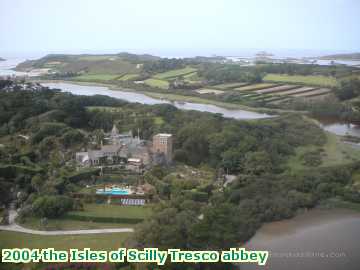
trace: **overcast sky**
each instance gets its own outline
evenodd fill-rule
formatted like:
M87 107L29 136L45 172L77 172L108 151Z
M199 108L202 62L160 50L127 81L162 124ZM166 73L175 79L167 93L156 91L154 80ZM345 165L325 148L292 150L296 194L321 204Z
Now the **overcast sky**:
M62 52L116 52L123 51L176 54L183 52L183 54L209 54L213 53L230 55L249 49L275 50L284 49L294 49L318 51L360 51L360 0L55 0L0 0L0 53L7 53Z

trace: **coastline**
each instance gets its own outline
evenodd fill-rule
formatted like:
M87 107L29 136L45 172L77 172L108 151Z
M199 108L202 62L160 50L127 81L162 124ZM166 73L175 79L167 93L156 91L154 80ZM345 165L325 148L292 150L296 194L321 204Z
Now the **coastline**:
M118 91L131 92L143 94L149 97L157 99L164 99L168 100L172 102L176 101L179 102L198 103L217 106L224 109L233 110L242 110L259 113L273 114L296 113L305 114L308 112L302 111L296 111L276 109L261 108L251 107L243 105L216 101L208 99L192 96L185 96L177 94L165 93L144 91L142 90L137 90L129 88L122 88L116 85L108 83L92 82L79 81L63 80L47 80L35 79L34 82L43 83L66 83L85 86L95 86L106 87L110 90Z

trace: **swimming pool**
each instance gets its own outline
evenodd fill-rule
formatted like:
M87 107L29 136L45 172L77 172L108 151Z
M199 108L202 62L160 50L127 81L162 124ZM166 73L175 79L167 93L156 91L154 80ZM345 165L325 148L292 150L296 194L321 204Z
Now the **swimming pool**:
M109 195L129 195L130 193L131 192L127 189L117 188L106 188L105 190L103 189L98 189L96 192L96 194Z

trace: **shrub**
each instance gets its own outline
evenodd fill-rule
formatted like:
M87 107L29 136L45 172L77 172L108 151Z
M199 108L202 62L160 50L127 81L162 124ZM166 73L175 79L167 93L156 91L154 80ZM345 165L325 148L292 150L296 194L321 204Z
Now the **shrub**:
M59 195L55 195L51 196L45 195L47 196L42 196L36 199L32 205L32 208L35 215L39 217L55 218L61 216L66 212L73 209L73 205L74 205L73 199L69 198L70 197Z

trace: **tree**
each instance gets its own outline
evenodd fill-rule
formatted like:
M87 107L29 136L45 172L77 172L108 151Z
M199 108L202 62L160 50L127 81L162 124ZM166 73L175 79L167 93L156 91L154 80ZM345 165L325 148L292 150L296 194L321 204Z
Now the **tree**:
M43 177L41 175L37 174L36 175L32 177L31 181L31 185L37 192L41 192L40 191L43 186L44 182L45 182Z
M66 196L60 195L47 195L39 197L33 202L32 207L35 215L39 217L54 218L58 217L62 215L67 211L71 210L73 207L73 199L70 198Z
M243 165L243 170L247 173L255 175L259 175L264 173L269 172L272 170L272 165L270 157L268 153L264 151L258 151L256 152L249 152L245 154Z
M74 145L79 144L84 142L84 136L80 131L76 130L70 130L68 131L62 135L60 139L63 145L68 148Z

